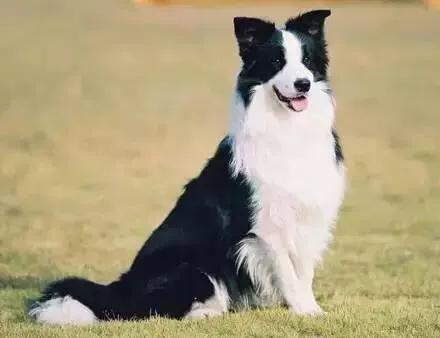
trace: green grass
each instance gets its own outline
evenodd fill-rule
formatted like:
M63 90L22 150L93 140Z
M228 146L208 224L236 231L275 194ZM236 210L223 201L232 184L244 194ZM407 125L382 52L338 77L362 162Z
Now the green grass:
M226 130L231 90L238 61L231 23L233 15L260 15L281 21L298 10L292 7L156 8L132 6L127 0L69 1L30 0L2 2L0 14L0 337L168 336L172 337L205 336L331 336L350 337L403 336L440 337L440 138L439 131L440 12L430 12L413 5L365 5L335 7L328 28L332 60L333 81L338 98L338 127L345 147L350 184L333 244L317 274L315 286L318 299L329 315L324 318L300 318L280 308L233 314L207 321L177 321L158 319L140 322L107 323L85 328L39 326L25 317L25 302L36 295L47 282L61 276L78 275L106 283L125 270L152 229L164 218L187 179L195 175Z

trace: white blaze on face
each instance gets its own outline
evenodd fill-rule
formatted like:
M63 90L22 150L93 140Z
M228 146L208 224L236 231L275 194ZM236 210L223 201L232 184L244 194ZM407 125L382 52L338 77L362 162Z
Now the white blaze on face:
M313 74L302 62L303 58L302 43L293 33L282 30L283 42L283 46L285 50L285 57L286 63L282 70L270 81L270 85L274 85L284 97L294 97L299 94L294 85L295 81L299 79L307 79L313 84Z

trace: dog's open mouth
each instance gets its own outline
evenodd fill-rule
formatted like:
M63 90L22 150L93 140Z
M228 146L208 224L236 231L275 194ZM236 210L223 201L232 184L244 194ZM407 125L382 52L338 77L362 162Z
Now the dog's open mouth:
M306 109L307 109L308 103L308 99L305 94L300 93L296 96L292 97L287 97L282 94L281 93L274 85L273 89L277 97L281 102L286 104L288 108L296 112L300 112Z

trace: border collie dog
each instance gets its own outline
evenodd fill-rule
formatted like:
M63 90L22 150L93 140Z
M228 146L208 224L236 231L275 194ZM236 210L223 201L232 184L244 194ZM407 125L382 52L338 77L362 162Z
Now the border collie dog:
M103 320L121 319L129 320L160 316L175 318L205 318L248 308L284 305L294 313L316 315L324 313L315 299L312 287L314 269L329 244L333 227L343 198L345 171L342 152L334 126L335 106L327 75L328 58L323 29L325 20L330 14L330 10L316 10L289 19L283 28L278 28L271 22L249 17L235 17L234 25L242 66L237 79L229 131L199 175L188 183L168 216L152 234L138 253L130 269L114 282L102 285L80 278L68 278L51 283L28 313L42 324L88 324Z

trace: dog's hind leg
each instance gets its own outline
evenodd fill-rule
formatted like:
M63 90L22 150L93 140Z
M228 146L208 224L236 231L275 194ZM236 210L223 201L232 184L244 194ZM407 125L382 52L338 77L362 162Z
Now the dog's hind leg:
M152 316L164 316L177 319L184 318L205 318L220 315L228 311L229 299L227 289L223 282L212 277L195 267L187 263L183 263L177 268L162 274L151 279L143 284L136 280L123 280L121 287L126 290L121 294L130 294L131 300L126 308L121 308L119 312L121 318L144 318ZM129 288L134 282L137 285L132 289Z
M206 275L213 287L213 294L208 298L203 301L199 300L196 300L193 302L189 311L185 316L185 318L208 318L213 317L224 314L228 311L229 303L229 297L227 289L224 283L211 277Z
M163 316L176 319L187 318L204 318L224 314L228 309L229 300L227 290L223 283L187 263L183 263L177 267L147 279L139 274L123 275L121 279L108 285L101 285L78 278L69 278L52 283L45 292L43 297L33 305L28 314L39 322L49 324L58 324L85 325L104 320L135 320L144 319L154 316Z

